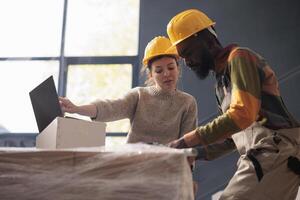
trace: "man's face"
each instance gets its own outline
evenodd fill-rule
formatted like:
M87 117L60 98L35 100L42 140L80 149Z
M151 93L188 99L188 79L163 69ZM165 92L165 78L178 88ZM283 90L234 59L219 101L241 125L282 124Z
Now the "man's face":
M188 38L179 43L176 47L179 54L184 60L187 66L193 70L200 79L205 79L208 75L210 70L214 69L214 60L212 55L209 51L205 41L201 41L200 39L195 36L192 36Z

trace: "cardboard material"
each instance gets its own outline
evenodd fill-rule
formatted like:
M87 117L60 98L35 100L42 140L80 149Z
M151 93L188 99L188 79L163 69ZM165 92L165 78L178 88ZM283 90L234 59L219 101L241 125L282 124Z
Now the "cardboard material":
M94 122L76 119L70 118L57 117L37 136L36 141L36 148L51 149L73 148L82 147L97 147L105 145L105 132L106 124L102 122Z

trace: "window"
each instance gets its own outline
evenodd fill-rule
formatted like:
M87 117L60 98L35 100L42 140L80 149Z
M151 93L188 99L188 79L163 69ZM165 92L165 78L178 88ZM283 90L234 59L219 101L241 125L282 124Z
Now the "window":
M68 56L124 56L137 55L138 37L138 30L139 2L135 0L77 0L75 1L69 1L68 6L66 29L66 41L65 54Z
M1 93L0 116L0 132L21 133L37 133L37 127L29 97L29 92L36 86L50 75L54 75L56 85L60 96L67 96L77 104L87 103L97 98L115 98L138 84L138 58L137 54L138 42L139 0L76 0L72 1L64 0L28 0L24 1L12 0L5 0L1 2L0 13L0 20L2 27L0 39L1 44L0 49L0 89ZM109 136L125 136L128 130L129 124L128 120L122 120L117 122L109 123L107 131ZM125 137L113 137L107 141L121 141Z
M119 97L127 92L131 89L132 71L132 66L129 64L123 64L121 65L70 65L69 67L67 80L68 80L66 96L78 105L88 103L94 100L99 99L114 99ZM108 132L127 132L129 129L129 122L130 121L127 119L112 122L108 122L106 130Z
M41 1L37 0L27 0L23 1L15 0L1 0L0 13L1 34L0 39L0 57L36 57L59 56L62 24L63 20L63 10L64 2L60 0L45 0Z
M32 107L29 96L29 92L40 83L51 75L53 75L57 85L58 76L59 70L59 63L56 61L0 61L0 68L1 71L0 76L0 89L1 93L0 114L0 123L4 130L4 128L9 132L15 133L24 132L30 133L34 132L38 132Z

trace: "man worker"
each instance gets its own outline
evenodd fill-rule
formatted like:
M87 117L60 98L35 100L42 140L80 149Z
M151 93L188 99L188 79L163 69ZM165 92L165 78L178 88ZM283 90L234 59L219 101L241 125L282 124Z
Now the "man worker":
M170 143L169 146L176 148L186 148L201 145L198 149L200 159L210 160L227 153L229 149L236 148L240 155L236 172L220 197L221 200L237 199L266 200L295 200L300 182L299 170L300 144L300 124L294 119L285 106L280 95L277 78L268 63L257 53L247 48L240 47L234 44L224 47L219 42L214 28L215 22L202 12L196 9L191 9L181 12L172 18L167 27L167 32L173 46L177 48L179 55L184 59L187 66L194 71L200 79L206 78L211 70L216 79L216 87L215 91L218 103L222 114L207 124L199 127L180 138Z

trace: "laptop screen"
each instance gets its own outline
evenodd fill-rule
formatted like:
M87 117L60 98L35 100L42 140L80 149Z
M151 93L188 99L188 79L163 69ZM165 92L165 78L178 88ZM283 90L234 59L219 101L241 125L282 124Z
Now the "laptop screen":
M55 118L59 116L63 116L61 108L59 103L58 96L53 78L53 76L51 76L48 78L36 87L31 91L30 90L29 94L33 108L39 132L42 132Z

